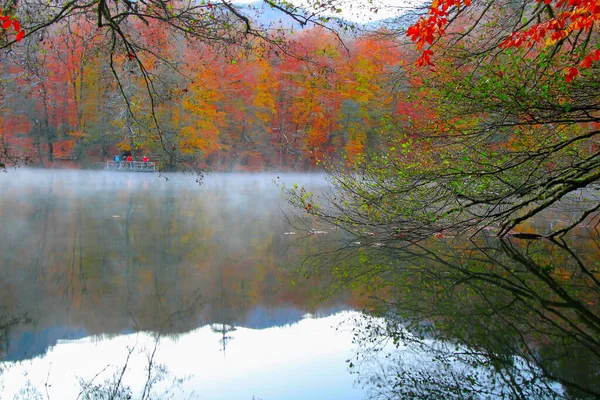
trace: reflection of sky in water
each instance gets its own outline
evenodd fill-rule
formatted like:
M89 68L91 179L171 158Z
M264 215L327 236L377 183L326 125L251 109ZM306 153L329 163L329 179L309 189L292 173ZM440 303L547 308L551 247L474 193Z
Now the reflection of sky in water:
M38 390L40 398L76 399L80 391L77 378L92 380L98 385L122 369L129 348L134 348L124 381L133 388L134 399L142 394L148 354L152 352L154 338L149 332L166 332L160 341L155 363L167 366L170 379L190 377L183 384L184 392L209 399L360 399L364 393L356 387L345 362L354 352L350 331L334 329L344 319L360 319L359 313L348 311L360 303L355 292L340 292L323 302L323 291L330 292L328 276L316 276L292 280L294 267L317 247L339 239L336 233L321 235L286 235L293 229L282 218L283 199L274 182L278 174L210 174L200 186L193 176L169 175L169 181L150 174L26 170L0 175L0 225L10 228L0 230L0 345L6 371L0 373L2 399L11 398L30 383L32 391ZM403 363L410 371L427 370L439 377L437 360L417 349L409 349L413 356L400 360L393 356L386 361L392 370ZM325 185L322 175L286 174L281 176L286 184L302 183L310 190L319 190ZM470 369L470 364L451 363L451 377ZM224 351L220 328L234 324ZM366 376L387 366L374 357ZM14 318L20 319L4 330L4 323ZM324 318L302 318L307 312ZM189 398L177 392L175 398ZM319 230L329 228L312 225Z
M155 358L156 364L165 364L170 375L168 379L190 377L182 386L183 391L175 391L175 398L187 398L193 391L199 398L214 399L349 399L363 398L363 391L353 385L353 376L348 373L345 361L352 356L352 336L349 326L343 324L358 314L354 312L342 312L325 318L306 318L295 324L259 330L239 328L227 335L232 337L223 353L221 342L222 336L207 326L176 337L161 337ZM123 367L129 349L134 348L123 383L131 387L136 399L142 392L146 376L147 355L152 353L155 341L153 336L143 333L108 338L96 337L70 341L61 341L44 356L19 363L5 363L6 371L0 377L3 387L3 398L12 398L23 386L27 380L45 395L45 385L47 381L49 398L75 399L81 390L76 378L90 380L109 365L93 382L99 383ZM162 393L157 385L156 394Z
M4 361L0 368L0 398L24 398L27 390L46 398L46 380L50 399L76 399L79 393L78 377L89 380L105 369L93 382L98 385L122 368L129 348L135 348L124 380L134 389L134 398L141 396L147 354L153 347L153 337L149 332L168 332L161 338L156 362L165 364L172 379L190 376L183 389L209 399L327 398L360 398L361 391L353 388L353 377L345 368L351 349L351 336L334 328L351 309L344 295L327 303L315 302L321 297L315 284L307 280L290 286L290 273L285 270L319 238L309 237L309 246L290 247L301 235L285 235L290 229L283 217L284 202L275 181L279 174L209 174L200 186L192 175L170 174L165 178L154 174L112 173L97 171L53 171L24 169L0 175L0 225L11 227L0 231L0 325L13 318L20 319L8 328L0 348ZM302 183L311 188L324 187L322 174L286 174L280 175L286 184ZM224 353L219 327L234 324ZM325 318L302 318L308 312Z

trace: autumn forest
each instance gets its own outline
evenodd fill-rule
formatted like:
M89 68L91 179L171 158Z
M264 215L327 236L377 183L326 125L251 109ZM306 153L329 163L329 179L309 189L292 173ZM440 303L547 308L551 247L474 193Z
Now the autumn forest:
M71 398L58 391L73 388L73 398L166 398L158 393L167 365L196 380L172 379L184 389L207 398L482 399L600 398L600 240L600 0L435 0L425 3L325 0L266 0L250 4L213 0L0 0L0 226L0 288L0 390L6 398L29 398L28 381L41 398ZM180 355L167 364L155 358L162 340L164 356L177 341ZM127 364L142 336L150 340L138 350L145 364ZM125 371L144 373L138 397ZM351 22L347 10L378 16L367 22ZM76 381L60 386L57 370ZM210 397L211 376L223 379ZM136 341L121 348L108 339ZM71 347L79 360L59 355ZM329 316L348 320L334 327ZM101 360L110 353L110 372ZM96 341L116 350L102 352ZM95 360L97 370L81 370Z
M404 60L397 42L370 34L342 41L331 31L321 27L308 28L284 37L285 49L262 48L250 53L240 48L225 50L207 45L187 45L178 36L157 28L152 29L141 22L131 29L146 48L156 52L153 59L145 59L143 72L131 54L117 54L112 62L106 57L108 49L101 31L89 24L59 26L36 40L14 47L3 64L2 110L2 137L11 148L27 155L31 164L47 166L92 166L130 149L139 160L145 154L158 161L165 144L174 158L198 161L210 170L310 170L320 160L355 156L364 153L366 148L380 146L386 142L384 125L401 113L402 102L397 95L392 73ZM153 130L154 115L165 131L161 138ZM154 79L151 98L146 86L148 75ZM175 71L156 59L178 64ZM116 70L121 81L115 81L111 68ZM165 167L174 166L174 160L166 159ZM125 98L130 102L132 113L128 112Z

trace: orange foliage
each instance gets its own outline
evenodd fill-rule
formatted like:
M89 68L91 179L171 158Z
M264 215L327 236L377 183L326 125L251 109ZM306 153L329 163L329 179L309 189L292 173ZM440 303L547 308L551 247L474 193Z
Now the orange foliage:
M75 145L75 140L71 139L61 140L54 143L54 156L56 159L71 158L73 155L72 151Z
M15 107L28 108L20 117L28 124L18 131L28 142L23 146L40 150L40 162L46 148L55 150L59 159L65 151L52 144L66 135L80 147L81 154L108 155L119 149L132 149L136 155L157 153L166 142L174 154L195 159L215 167L232 170L237 164L256 169L267 166L277 168L311 168L320 160L345 156L354 159L369 150L369 139L382 134L383 117L395 113L389 74L402 58L395 40L364 38L346 41L348 52L331 32L321 28L307 29L290 38L290 52L304 55L305 59L286 56L273 50L262 50L250 55L243 51L229 50L226 56L207 46L187 47L165 28L138 23L134 31L158 57L177 60L178 74L143 49L115 54L112 61L134 115L130 115L102 51L106 38L94 25L74 25L67 36L60 27L50 32L44 43L49 48L34 54L33 71L24 71L20 65L7 66L18 80L20 90L26 93L30 103L19 103L16 96L6 96L1 100L4 111ZM152 123L151 108L163 127L166 137L161 141L157 133L148 131ZM154 99L148 98L145 77L153 81ZM141 71L136 59L143 61L145 70Z
M542 0L546 5L552 5L558 11L546 20L533 25L529 29L514 31L498 45L502 49L539 46L547 47L574 34L589 33L600 19L600 4L597 0ZM407 30L407 34L417 45L418 50L423 50L425 45L432 45L436 38L444 35L446 26L448 25L451 12L470 5L470 0L440 0L434 0L427 15L420 17L418 21ZM600 61L600 49L594 49L583 55L579 61L565 70L565 79L570 82L579 72L579 68L590 68L593 63ZM430 49L425 49L415 63L419 66L433 65L431 58L434 52Z

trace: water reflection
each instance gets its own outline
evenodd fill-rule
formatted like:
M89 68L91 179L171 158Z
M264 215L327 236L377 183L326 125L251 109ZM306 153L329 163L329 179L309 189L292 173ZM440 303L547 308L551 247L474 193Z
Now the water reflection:
M283 234L289 229L282 220L279 194L270 177L231 176L226 179L215 175L199 187L191 177L174 176L168 182L155 176L143 177L120 174L92 174L83 177L73 172L52 173L35 171L2 175L0 221L4 228L0 233L0 281L3 286L1 303L17 312L26 313L36 323L13 332L6 359L20 359L40 354L59 339L80 337L96 334L115 334L135 330L157 331L157 325L181 305L181 300L201 294L203 306L193 318L182 319L169 328L172 333L189 331L201 325L215 323L263 328L297 321L307 312L316 312L313 296L309 293L315 285L280 285L288 280L280 267L301 255L306 249L289 250L292 238ZM324 312L346 308L344 299L321 306ZM309 182L320 178L298 177Z
M251 175L212 175L199 186L191 176L173 175L167 180L156 175L26 170L0 175L0 224L7 229L0 230L0 315L1 351L3 392L26 398L45 397L47 389L53 397L128 398L154 398L168 381L179 380L209 369L204 353L218 352L220 360L233 360L244 351L231 351L240 343L260 349L243 339L254 331L306 322L306 314L326 317L352 307L352 293L345 293L324 303L320 301L325 282L303 280L290 285L292 274L284 268L312 251L310 246L292 246L299 235L284 235L291 229L282 218L282 202L273 176ZM168 352L180 358L153 362L148 355L171 345L177 347ZM288 178L316 187L324 183L320 176L300 175ZM194 354L195 349L203 349L195 365L186 364L186 354ZM130 371L136 371L151 370L145 377L128 378ZM343 381L346 388L334 385L332 389L353 392L351 381ZM346 373L341 355L336 373ZM277 340L289 347L291 339L284 340L286 333ZM27 375L32 383L14 377ZM65 379L62 370L75 372ZM307 340L303 353L317 355L307 349ZM76 389L72 397L62 392ZM245 392L249 399L258 392ZM152 391L143 388L151 381ZM192 385L186 396L197 389ZM219 371L226 377L225 367ZM323 322L331 330L331 323Z
M322 257L311 268L320 268L324 265L337 272L339 283L361 285L370 296L362 303L371 318L356 319L355 340L359 347L350 364L359 381L367 387L372 398L600 398L600 270L598 266L599 242L597 232L591 231L585 236L579 235L561 243L542 240L501 240L483 235L472 240L433 238L429 241L400 248L384 247L354 247Z
M282 216L283 206L272 176L240 175L211 175L200 187L192 177L172 176L169 181L151 175L26 171L0 176L0 224L6 228L0 231L0 388L5 398L156 398L162 395L184 398L278 399L285 398L361 399L363 386L370 398L600 398L600 295L599 242L597 232L583 229L561 242L497 239L483 234L472 240L440 238L396 248L392 243L361 243L308 219L302 226L320 233L308 236L288 226ZM324 183L318 176L287 176L284 180L319 189Z
M219 338L207 325L180 336L160 336L143 332L104 338L88 338L62 342L50 350L46 356L10 365L2 374L3 398L13 398L13 394L19 394L18 398L105 399L118 392L116 399L134 398L217 399L359 399L364 396L359 387L355 387L344 365L351 342L351 327L341 328L356 312L345 312L319 319L304 319L293 325L256 330L245 328L237 329L224 357L220 349ZM20 396L26 391L39 394L30 397ZM29 386L22 386L26 378Z

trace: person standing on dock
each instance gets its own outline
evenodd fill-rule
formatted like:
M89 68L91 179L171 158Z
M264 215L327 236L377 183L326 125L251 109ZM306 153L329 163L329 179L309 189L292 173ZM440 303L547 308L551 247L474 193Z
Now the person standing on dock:
M144 163L148 163L149 162L149 158L147 155L143 157L143 161Z
M132 166L132 156L130 155L127 156L127 162L129 163L129 167L131 170Z

